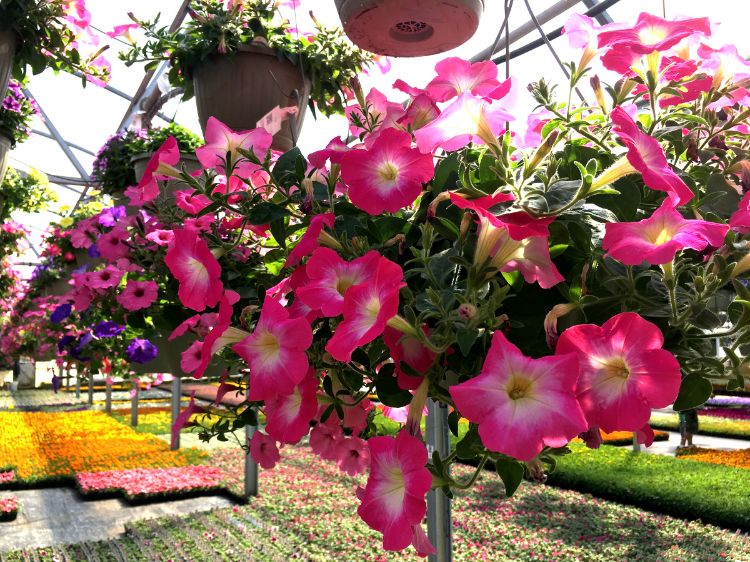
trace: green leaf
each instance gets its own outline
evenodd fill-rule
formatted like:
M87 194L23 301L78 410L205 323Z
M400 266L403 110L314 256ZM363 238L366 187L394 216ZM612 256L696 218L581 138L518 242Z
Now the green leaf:
M677 398L674 403L673 409L680 411L695 408L705 403L710 396L713 390L711 382L697 373L691 373L682 380Z
M250 224L255 225L269 224L282 218L290 214L285 208L284 208L270 202L260 202L248 213L247 217Z
M458 442L456 446L456 453L459 459L474 459L483 448L476 424L471 424L469 430L461 441Z
M495 462L496 471L502 481L505 487L507 497L512 497L516 490L517 490L523 479L525 469L523 464L519 462L510 460L499 460Z
M480 333L476 330L461 329L456 333L457 342L461 352L464 357L468 357L469 356L474 343Z
M403 390L398 386L396 377L382 372L382 369L376 380L376 391L379 399L385 406L394 407L401 407L405 406L411 402L412 396L408 391Z

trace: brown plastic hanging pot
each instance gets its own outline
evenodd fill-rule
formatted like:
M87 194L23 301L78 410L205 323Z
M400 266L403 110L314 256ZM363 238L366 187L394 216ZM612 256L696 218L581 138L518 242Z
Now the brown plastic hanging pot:
M0 99L4 98L12 71L16 47L16 36L14 32L9 30L0 30L0 95Z
M230 54L214 54L193 70L193 81L200 125L205 134L208 119L211 115L234 130L247 130L256 128L258 122L276 106L283 107L297 106L298 113L285 120L280 131L274 135L272 148L285 152L293 148L300 133L310 93L310 82L302 76L300 68L285 58L281 59L276 51L260 44L242 45L237 52Z
M413 57L430 55L448 51L466 42L476 32L484 6L484 0L334 0L344 29L350 40L362 49L384 55L400 57Z

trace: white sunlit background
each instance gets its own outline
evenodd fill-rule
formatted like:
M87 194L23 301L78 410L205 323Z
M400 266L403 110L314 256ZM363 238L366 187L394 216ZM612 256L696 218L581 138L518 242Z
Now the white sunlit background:
M129 106L129 100L90 84L84 89L77 77L47 72L30 78L29 89L86 170L90 172L95 153L111 134L115 133ZM606 11L612 20L633 23L640 12L645 11L670 18L708 16L714 25L713 36L707 42L716 47L732 41L744 57L750 55L750 39L746 29L750 6L747 0L726 0L710 3L700 0L621 0ZM111 44L107 57L112 65L111 86L133 96L144 75L142 64L127 68L117 57L117 52L125 46L103 34L117 25L131 22L126 14L131 11L140 19L152 19L160 12L163 24L171 22L181 3L177 0L87 0L86 4L102 44ZM410 59L391 59L391 70L385 75L375 67L362 80L365 89L376 87L396 102L405 96L390 87L397 77L415 86L424 86L432 77L435 63L446 56L472 57L494 42L503 19L503 0L485 0L485 11L476 35L461 47L440 55ZM541 77L554 82L563 82L565 77L546 46L542 46L510 61L510 74L519 80L521 93L516 110L516 127L523 131L527 115L534 106L524 87ZM54 140L38 134L19 146L10 154L10 165L20 170L35 168L53 176L78 177L77 171ZM30 216L19 214L13 217L32 231L31 245L37 248L48 224L69 212L79 197L79 191L56 185L60 201L49 212ZM333 137L347 134L347 124L343 118L314 118L308 113L299 144L304 153L321 148ZM286 16L303 31L313 27L308 13L312 11L318 20L329 25L340 25L333 0L303 0L295 13L289 11ZM162 109L161 113L200 133L194 100L173 99ZM524 0L515 0L509 20L510 31L514 30L531 20ZM587 11L585 4L580 2L542 26L547 33L560 27L571 13ZM579 53L572 53L564 36L551 42L563 61L578 59ZM551 0L530 0L530 6L537 15L556 3ZM539 38L538 31L534 30L511 45L511 50ZM32 247L20 260L29 264L39 261ZM38 118L32 127L36 130L48 132L43 122ZM166 92L169 86L163 79L159 86ZM582 89L584 94L591 94L584 82ZM158 126L166 123L158 118L153 123ZM23 270L28 274L34 266L28 265Z

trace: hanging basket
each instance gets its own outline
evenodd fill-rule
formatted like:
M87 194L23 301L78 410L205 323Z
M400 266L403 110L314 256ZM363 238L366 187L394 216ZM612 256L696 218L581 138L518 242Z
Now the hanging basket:
M365 50L384 55L402 57L413 57L430 55L448 51L466 42L476 32L484 6L484 0L334 0L346 34L354 44Z
M12 71L16 47L16 36L14 32L9 30L4 30L0 32L0 88L0 98L4 98Z
M13 140L9 137L2 133L0 133L0 184L2 184L7 168L8 161L10 152L13 144Z
M254 129L259 121L276 106L283 107L297 106L298 113L284 121L281 130L274 135L272 148L285 152L293 148L300 133L310 93L310 82L301 75L300 68L286 59L280 59L277 52L263 45L253 44L240 47L239 51L230 55L214 54L193 70L193 80L200 125L205 134L208 117L213 116L236 131Z

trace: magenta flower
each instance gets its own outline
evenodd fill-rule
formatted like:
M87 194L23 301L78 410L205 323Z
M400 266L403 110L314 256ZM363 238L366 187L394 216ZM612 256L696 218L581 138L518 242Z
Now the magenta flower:
M126 194L130 197L131 205L140 206L156 199L159 193L159 186L157 180L176 176L179 177L179 172L174 166L178 164L180 159L180 154L178 145L175 137L170 136L157 150L152 156L147 164L144 174L138 184L135 188L130 188Z
M730 216L729 224L732 229L737 232L743 234L750 232L750 191L743 196L738 205L738 209Z
M423 345L418 338L401 332L391 327L386 327L383 333L383 340L388 348L395 367L399 387L408 390L416 390L424 378L411 375L404 372L400 365L402 361L419 373L424 373L434 365L436 357L435 353ZM427 334L429 329L424 325L423 330Z
M285 263L284 267L291 267L297 264L306 256L311 254L319 245L319 237L323 231L324 226L330 229L333 227L335 217L333 213L326 213L313 216L310 220L310 224L302 237L297 243L290 253Z
M350 287L358 285L370 279L375 272L380 256L376 251L370 251L364 256L349 262L345 261L335 252L328 248L318 248L309 259L305 267L307 281L294 292L300 300L312 309L321 311L325 317L334 317L342 314L344 305L344 295Z
M239 342L247 336L247 332L242 331L234 328L230 328L233 311L233 305L240 300L239 294L234 291L226 289L222 295L219 306L219 313L213 327L204 338L200 351L200 359L195 369L183 369L187 372L194 372L193 377L197 379L201 378L205 372L214 354L227 345Z
M486 448L526 461L532 460L545 446L561 447L587 428L586 420L576 400L575 391L578 374L578 362L575 355L552 356L535 359L525 356L498 330L493 335L491 346L481 372L477 377L452 387L448 390L462 416L479 425L479 435Z
M174 234L172 230L166 230L156 229L145 235L146 239L154 243L159 246L167 246L171 243L174 238Z
M192 415L204 411L204 409L196 405L195 400L195 390L191 394L188 406L183 410L180 413L177 417L172 427L171 438L172 443L176 442L182 428L187 425Z
M512 196L501 194L468 200L451 192L451 201L458 207L474 211L479 218L478 237L474 255L474 264L480 267L488 264L503 272L520 271L526 281L530 283L537 282L543 288L550 288L564 279L551 260L548 243L548 225L553 219L535 219L523 212L496 216L490 212L491 208L501 202L511 200Z
M328 161L332 164L339 164L344 154L350 150L348 146L342 141L340 137L334 137L327 145L325 149L313 152L308 155L308 160L313 167L320 169L325 168Z
M327 344L326 349L336 361L349 362L354 349L373 340L382 333L388 320L397 315L399 302L399 289L404 286L403 273L399 265L385 258L381 258L374 274L368 282L349 288L344 296L343 321L339 323L334 334Z
M183 190L175 192L175 203L177 207L190 214L196 215L206 207L211 204L211 200L205 195L197 193L193 190Z
M358 437L341 438L336 444L337 465L341 471L345 472L351 476L355 476L366 471L370 463L369 449L366 441Z
M729 80L735 84L739 83L750 77L750 63L742 56L738 53L736 46L731 44L726 45L719 49L714 49L702 43L698 49L697 54L702 59L701 70L713 74L712 81L712 87L719 88L725 80Z
M102 269L92 272L88 278L88 284L90 288L106 290L116 287L120 282L123 276L123 272L114 266L108 265Z
M434 164L431 156L423 154L418 150L411 147L411 137L408 133L394 129L384 129L368 149L362 150L350 150L341 159L341 175L348 188L348 194L353 204L372 215L377 215L384 211L395 212L412 204L421 193L423 184L429 181L434 176Z
M234 166L234 174L243 177L248 177L259 167L238 153L239 148L254 153L258 160L264 161L272 142L273 136L262 128L236 132L212 116L208 120L205 135L206 144L196 150L196 155L202 166L206 168L213 168L223 174L225 170L225 161L228 152Z
M602 173L600 177L595 180L592 189L596 189L629 173L636 172L641 173L645 184L652 189L667 192L671 200L678 205L683 205L692 199L694 195L692 191L669 166L664 152L656 139L641 131L635 122L622 107L618 106L612 110L610 117L615 126L614 131L627 147L627 162L621 161L613 165L609 170ZM606 177L616 169L623 168L611 178Z
M445 102L466 92L478 97L486 97L500 85L497 78L498 70L496 64L490 61L484 61L475 63L455 57L449 57L438 62L435 67L437 75L425 88L426 93L436 102Z
M179 282L178 296L182 304L193 310L202 311L207 307L214 307L219 301L223 291L223 286L220 279L221 268L218 262L211 252L206 242L195 232L191 230L178 229L173 231L174 239L167 252L164 261L174 276Z
M338 460L338 443L344 439L344 434L339 424L333 425L329 423L317 423L310 433L309 442L312 451L325 460Z
M274 439L260 431L256 430L251 439L249 445L251 458L264 469L272 469L281 458L277 445Z
M130 249L126 243L130 238L128 231L122 227L115 227L109 232L101 236L96 242L96 246L102 258L108 261L113 262L117 260L128 256Z
M265 414L267 419L266 432L277 441L290 444L297 444L310 430L310 423L316 415L318 410L317 393L318 381L315 376L314 371L310 370L302 382L295 386L290 394L281 394L266 401Z
M128 280L125 288L117 295L116 299L127 311L135 311L149 307L156 300L158 292L158 286L156 282L148 280L146 281Z
M250 376L248 399L252 401L272 399L280 395L291 395L295 386L303 381L308 371L309 365L306 351L312 343L312 330L305 318L290 318L289 311L272 298L266 298L256 327L252 334L233 346L233 350L237 353L249 364Z
M505 127L505 123L514 119L505 104L476 97L469 93L463 93L454 101L435 119L425 126L415 131L416 145L422 153L433 153L436 149L441 148L446 151L453 151L461 149L471 143L493 145L497 143L497 138Z
M356 493L362 502L357 511L360 516L367 525L383 534L383 549L396 551L405 549L423 536L421 524L426 514L426 504L425 497L432 484L432 476L426 467L427 459L427 450L423 442L402 430L396 438L390 437L375 437L368 440L370 456L370 473L365 489L359 488Z
M370 134L370 138L376 138L380 130L394 127L397 121L404 113L403 107L398 103L389 101L386 96L373 87L368 93L365 99L367 105L366 109L372 117L377 120L377 126L374 132ZM362 109L358 106L346 106L345 113L350 123L350 131L352 135L358 136L366 131L352 122L352 117L356 117L363 121L365 120L362 114Z
M648 424L652 408L662 408L672 403L676 397L680 384L680 365L672 353L662 349L664 341L661 329L632 311L615 315L600 327L592 324L577 325L564 330L557 344L556 355L575 353L578 357L580 365L580 375L576 390L578 401L586 416L589 426L600 426L605 432L620 431L638 431Z
M672 261L676 253L686 248L701 251L708 247L720 247L729 229L728 225L700 220L687 220L666 199L650 218L635 222L609 223L605 224L605 234L602 245L608 256L626 265L638 265L644 262L654 265L664 264Z

